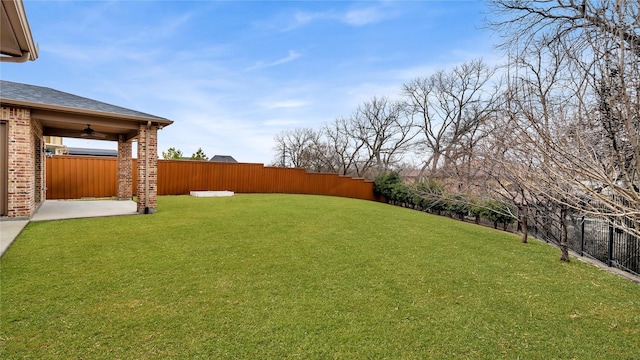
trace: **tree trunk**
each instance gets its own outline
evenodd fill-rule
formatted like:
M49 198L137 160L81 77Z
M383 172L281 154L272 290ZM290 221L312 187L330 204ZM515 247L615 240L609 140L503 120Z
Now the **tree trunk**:
M569 262L568 243L567 225L566 220L566 210L563 206L560 213L561 217L561 237L560 242L561 256L560 260L565 262Z
M527 217L526 213L522 212L521 215L522 236L521 242L526 244L528 241L528 232Z

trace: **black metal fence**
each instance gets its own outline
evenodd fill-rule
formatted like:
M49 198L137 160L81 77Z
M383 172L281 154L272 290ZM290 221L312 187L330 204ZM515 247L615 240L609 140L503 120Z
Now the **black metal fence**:
M579 254L599 261L611 267L615 267L636 275L640 275L640 238L624 231L623 226L614 219L603 217L587 217L568 214L566 218L567 230L567 237L569 248ZM560 243L561 229L559 225L559 216L542 216L539 212L530 230L534 236L542 240L556 244ZM551 214L557 214L554 210Z
M610 266L616 267L636 275L640 275L640 238L626 232L611 219L595 218L587 218L583 217L576 220L577 226L575 226L576 236L572 237L576 240L570 243L570 247L583 256L588 256L598 260Z

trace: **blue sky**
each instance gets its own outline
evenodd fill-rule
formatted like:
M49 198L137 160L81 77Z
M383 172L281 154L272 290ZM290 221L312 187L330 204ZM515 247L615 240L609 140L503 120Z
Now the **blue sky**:
M39 60L23 64L1 63L0 74L2 79L47 87L171 119L176 122L159 133L159 151L175 146L188 156L201 147L207 155L231 155L241 162L269 163L274 159L273 138L279 131L301 127L319 128L323 123L351 114L358 105L376 96L397 96L404 82L480 57L490 64L497 62L490 31L482 29L486 9L483 2L468 1L36 1L25 0L25 7L34 39L39 45ZM115 142L64 139L68 146L116 148Z

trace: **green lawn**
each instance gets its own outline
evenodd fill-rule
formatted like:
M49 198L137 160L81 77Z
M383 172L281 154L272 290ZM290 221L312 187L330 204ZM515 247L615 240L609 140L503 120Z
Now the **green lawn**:
M493 358L524 359L637 359L640 353L640 286L576 260L567 264L559 261L559 250L542 243L521 244L515 235L379 203L332 197L289 195L238 195L227 198L160 197L156 215L31 223L0 261L0 358L69 359L238 359L355 359Z

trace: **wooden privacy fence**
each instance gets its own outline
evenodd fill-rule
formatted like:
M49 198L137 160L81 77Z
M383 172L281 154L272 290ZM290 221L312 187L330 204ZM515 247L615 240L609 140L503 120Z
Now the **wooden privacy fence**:
M117 160L113 158L92 157L78 156L56 156L51 158L47 158L45 170L46 174L46 199L71 199L112 197L117 195Z
M183 195L195 190L225 190L240 193L281 193L326 195L346 197L377 201L382 200L373 194L373 182L334 174L318 173L307 173L305 169L269 167L259 164L237 163L224 163L182 160L158 160L158 195ZM74 156L55 156L47 159L46 165L47 199L68 199L114 197L117 193L117 160L113 158ZM133 193L136 194L136 160L133 159Z

